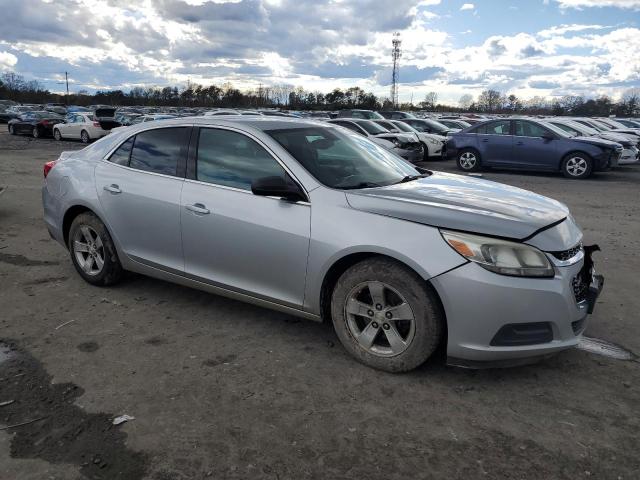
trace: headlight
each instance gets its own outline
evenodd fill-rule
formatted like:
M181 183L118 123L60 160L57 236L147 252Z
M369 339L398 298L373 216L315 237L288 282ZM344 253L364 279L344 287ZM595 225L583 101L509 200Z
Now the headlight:
M392 141L392 142L396 147L401 148L401 142L396 138L395 137Z
M441 234L445 240L454 250L467 259L476 263L486 269L499 274L526 277L553 277L555 272L553 267L544 253L534 247L524 244L470 234L441 230Z
M428 142L434 145L438 145L442 143L438 140L432 138L428 138Z

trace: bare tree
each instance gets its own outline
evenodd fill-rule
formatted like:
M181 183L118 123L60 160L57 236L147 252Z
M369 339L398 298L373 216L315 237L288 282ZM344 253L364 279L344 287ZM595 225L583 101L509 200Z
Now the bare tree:
M474 99L472 95L470 94L463 94L460 98L458 102L459 107L466 110L470 108L473 103Z

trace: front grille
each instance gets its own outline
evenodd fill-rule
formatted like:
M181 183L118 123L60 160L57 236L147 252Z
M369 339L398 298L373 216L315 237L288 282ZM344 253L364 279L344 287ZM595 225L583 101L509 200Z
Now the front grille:
M579 303L586 300L589 289L589 283L583 279L583 275L579 273L579 274L574 277L572 281L572 285L575 299Z
M550 252L553 256L559 260L564 261L569 260L578 254L583 248L582 243L580 243L575 246L567 250L562 251Z

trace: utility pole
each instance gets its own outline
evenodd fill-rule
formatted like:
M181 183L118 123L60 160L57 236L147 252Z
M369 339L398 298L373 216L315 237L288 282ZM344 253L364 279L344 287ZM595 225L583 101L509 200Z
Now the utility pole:
M399 96L398 93L399 69L399 60L401 56L401 41L399 32L394 32L392 40L392 58L393 68L392 73L391 96L391 101L396 109L398 105Z
M69 72L65 71L65 75L66 91L66 99L65 103L68 104L69 89L68 80L68 73Z

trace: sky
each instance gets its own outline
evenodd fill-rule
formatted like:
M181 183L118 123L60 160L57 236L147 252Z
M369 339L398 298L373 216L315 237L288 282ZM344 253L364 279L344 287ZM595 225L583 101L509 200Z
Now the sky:
M284 83L320 92L357 86L382 97L389 96L391 73L391 40L394 32L400 32L402 43L399 78L400 100L419 102L429 91L436 91L441 102L455 104L464 93L476 96L487 87L525 99L537 96L581 95L591 97L606 94L616 98L629 88L640 87L640 0L337 0L2 0L0 19L0 72L11 71L42 82L50 91L64 91L64 72L68 72L70 91L177 85L193 82L206 85L230 82L240 89Z

